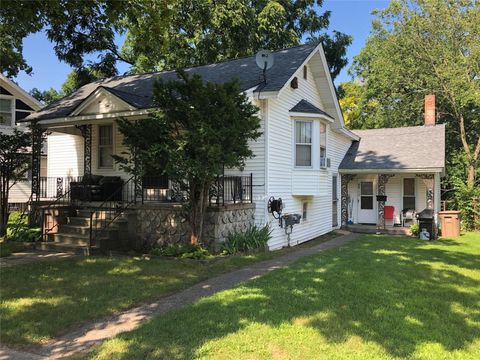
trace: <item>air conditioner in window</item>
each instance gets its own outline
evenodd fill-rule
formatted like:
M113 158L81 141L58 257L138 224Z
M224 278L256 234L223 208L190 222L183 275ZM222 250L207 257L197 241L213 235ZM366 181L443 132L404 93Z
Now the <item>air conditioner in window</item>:
M322 157L320 159L320 168L322 169L326 169L331 167L331 160L330 158Z

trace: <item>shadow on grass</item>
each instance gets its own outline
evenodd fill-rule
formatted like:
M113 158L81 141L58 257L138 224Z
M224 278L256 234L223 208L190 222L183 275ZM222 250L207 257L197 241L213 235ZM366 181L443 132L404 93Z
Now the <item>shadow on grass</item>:
M480 269L479 252L472 253L463 240L443 240L427 244L414 239L369 236L345 247L306 259L287 269L280 270L239 287L202 300L193 305L157 318L133 332L124 334L106 343L96 351L102 356L121 359L144 358L189 359L198 357L199 349L209 341L223 339L242 330L247 332L250 324L261 324L267 327L260 340L276 339L283 324L298 324L301 318L301 326L313 329L331 345L339 345L354 335L365 341L377 343L389 356L406 357L413 355L419 345L429 343L440 344L446 352L464 349L480 337L480 282L478 273ZM477 271L473 277L471 271Z

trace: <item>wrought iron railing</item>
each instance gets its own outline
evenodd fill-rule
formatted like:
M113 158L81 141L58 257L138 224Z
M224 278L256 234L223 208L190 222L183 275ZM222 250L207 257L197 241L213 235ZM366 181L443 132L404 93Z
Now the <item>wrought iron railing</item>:
M75 177L40 177L40 199L57 199L70 190L70 182L78 182L82 180L83 176L77 176Z
M251 174L248 176L232 176L228 175L218 176L212 185L210 191L209 202L211 206L224 206L225 204L250 203L253 201L253 175Z
M121 216L123 215L126 210L138 202L138 191L136 191L136 178L133 176L114 192L104 201L99 205L91 208L89 222L89 234L88 249L95 245L99 235L107 231L111 224Z

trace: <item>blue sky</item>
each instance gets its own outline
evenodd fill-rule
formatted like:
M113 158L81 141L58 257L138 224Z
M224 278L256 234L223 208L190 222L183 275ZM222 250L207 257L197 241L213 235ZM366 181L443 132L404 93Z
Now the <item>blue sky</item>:
M353 57L361 50L369 34L373 17L370 13L377 8L383 8L387 6L389 1L385 0L325 0L322 10L331 10L330 26L329 30L337 30L353 36L353 43L348 49L347 55L349 59L349 64L336 79L336 83L348 80L347 70ZM35 87L44 90L52 87L58 90L66 78L67 74L71 71L70 67L56 58L53 49L53 45L48 41L43 33L38 33L27 37L24 41L24 55L28 62L33 68L33 75L27 75L23 72L15 79L21 87L28 91ZM118 65L120 73L124 72L128 70L128 65L120 62ZM122 39L119 37L117 40L120 45Z

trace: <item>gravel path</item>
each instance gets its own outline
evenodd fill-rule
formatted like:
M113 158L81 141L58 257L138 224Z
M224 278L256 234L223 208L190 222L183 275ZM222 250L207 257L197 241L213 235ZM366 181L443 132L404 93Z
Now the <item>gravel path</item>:
M276 258L260 262L244 268L209 279L177 293L139 306L109 317L89 323L72 332L53 340L47 344L31 348L29 352L14 351L4 347L0 348L0 360L6 359L27 360L46 358L51 359L59 359L66 358L87 350L93 346L124 332L133 330L153 317L190 304L203 297L209 296L217 292L234 287L240 283L257 278L276 269L287 267L291 263L301 258L329 249L341 246L357 238L359 234L347 233L333 239L315 246L298 250Z

